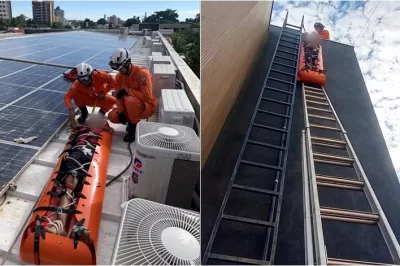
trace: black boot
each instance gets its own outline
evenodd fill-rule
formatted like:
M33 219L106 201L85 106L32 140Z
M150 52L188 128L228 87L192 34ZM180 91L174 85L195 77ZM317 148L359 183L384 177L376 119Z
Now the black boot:
M77 121L78 121L79 124L83 125L85 122L88 116L88 110L86 106L82 107L79 108L81 112L81 114Z
M128 133L124 136L123 141L126 142L130 143L135 141L136 125L137 124L128 123L127 130Z

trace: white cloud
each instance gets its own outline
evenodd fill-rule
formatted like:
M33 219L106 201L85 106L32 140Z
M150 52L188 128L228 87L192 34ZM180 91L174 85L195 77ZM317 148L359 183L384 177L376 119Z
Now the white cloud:
M400 27L400 2L369 1L362 3L354 1L344 2L322 2L318 1L296 2L285 2L277 1L275 5L272 20L273 25L281 26L288 9L289 11L288 23L299 25L304 14L304 23L306 31L312 31L314 22L321 21L331 33L331 38L336 41L348 44L354 44L355 50L375 111L397 173L400 179L400 88L398 84L400 84L400 35L398 31Z

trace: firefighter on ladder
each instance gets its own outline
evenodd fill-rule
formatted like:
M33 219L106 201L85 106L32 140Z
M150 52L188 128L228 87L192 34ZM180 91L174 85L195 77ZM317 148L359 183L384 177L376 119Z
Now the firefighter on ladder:
M109 120L113 123L127 124L127 134L124 138L124 142L133 142L135 138L136 126L140 121L142 119L146 119L152 116L156 108L157 102L153 94L151 77L150 73L147 69L132 64L129 51L123 48L121 48L116 50L110 59L109 65L114 70L118 70L119 72L116 77L116 84L115 88L117 101L117 107L112 110L108 115Z
M82 63L77 66L78 79L73 84L65 96L64 99L65 104L69 111L69 115L70 121L74 121L75 117L75 112L72 106L72 100L73 100L81 112L78 122L80 124L84 124L88 115L88 111L87 106L92 107L96 106L100 108L99 114L105 115L113 106L116 102L115 98L107 93L115 87L115 80L111 75L105 72L94 70L88 63Z

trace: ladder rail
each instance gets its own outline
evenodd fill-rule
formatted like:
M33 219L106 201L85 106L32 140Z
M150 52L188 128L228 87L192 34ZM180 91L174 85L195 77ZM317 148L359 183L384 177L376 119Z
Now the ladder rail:
M311 189L310 194L313 225L314 237L314 247L316 259L317 264L327 265L327 257L326 257L324 240L319 200L314 162L311 140L310 124L309 124L307 107L306 94L304 88L304 83L302 83L303 104L304 108L305 116L305 122L306 128L305 132L306 156L308 164L309 180Z
M364 191L372 209L374 212L378 213L380 218L378 222L380 229L391 254L393 259L394 259L395 263L400 263L400 246L396 237L391 227L381 206L366 175L358 158L347 134L330 100L324 88L323 91L333 114L336 119L340 129L342 130L343 136L347 144L349 154L353 157L354 160L355 170L365 183L364 187Z
M313 243L312 239L313 235L311 224L311 216L309 188L309 182L307 162L306 141L306 137L305 130L302 130L302 136L301 140L302 146L302 170L303 176L302 174L303 192L303 208L305 224L304 226L305 248L305 265L314 265L313 255L314 253Z

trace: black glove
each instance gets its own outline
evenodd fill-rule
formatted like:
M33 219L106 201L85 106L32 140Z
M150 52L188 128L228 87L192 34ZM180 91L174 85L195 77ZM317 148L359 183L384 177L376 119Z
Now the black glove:
M125 114L122 112L118 114L118 118L120 122L120 123L126 125L127 121Z
M128 91L126 88L121 90L117 93L116 97L119 101L120 100L128 93Z

